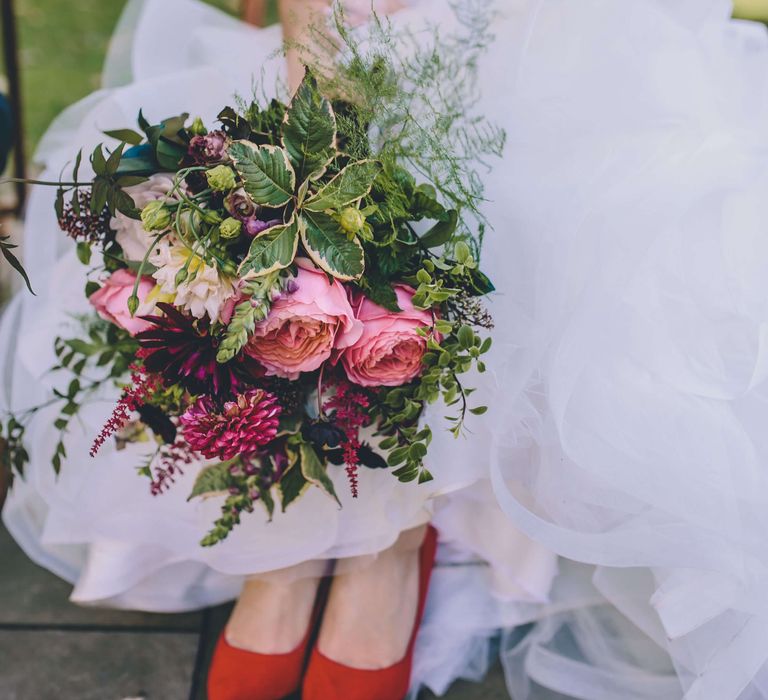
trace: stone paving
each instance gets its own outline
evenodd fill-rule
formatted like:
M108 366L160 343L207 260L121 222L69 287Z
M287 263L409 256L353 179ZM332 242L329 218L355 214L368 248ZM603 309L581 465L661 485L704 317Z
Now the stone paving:
M163 615L78 607L68 602L69 585L27 559L5 530L0 526L0 700L205 700L204 678L213 645L228 615L229 605L190 614ZM496 668L482 685L457 683L444 698L448 700L508 700L501 671ZM428 700L434 696L425 695L422 700Z

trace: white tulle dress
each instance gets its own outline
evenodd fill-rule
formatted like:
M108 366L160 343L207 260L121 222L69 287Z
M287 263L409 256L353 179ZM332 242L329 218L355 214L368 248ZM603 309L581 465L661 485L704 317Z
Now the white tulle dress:
M493 42L481 66L480 109L509 132L505 155L488 177L486 213L495 229L486 236L483 264L499 288L492 302L497 340L481 390L492 409L473 423L470 440L436 439L430 457L435 482L424 487L401 486L387 473L364 471L358 501L346 497L341 511L318 492L270 523L256 512L229 539L211 550L197 546L218 504L186 502L192 473L158 499L134 473L141 448L107 451L90 461L87 451L115 396L92 403L68 441L69 457L57 481L48 463L56 438L51 413L38 414L28 431L32 460L26 480L15 485L3 515L9 529L31 557L74 583L74 601L172 612L234 598L244 577L304 562L375 553L393 542L401 530L432 519L440 529L442 547L415 663L413 688L426 684L440 694L456 677L481 678L496 649L492 631L501 628L500 650L513 700L567 698L594 700L763 700L768 697L768 35L759 25L731 21L727 0L498 0ZM101 130L127 126L141 107L154 119L187 110L210 121L235 92L248 94L252 74L264 65L266 85L283 69L280 61L266 60L280 44L280 30L248 28L192 0L136 0L129 4L110 52L103 89L70 109L54 124L40 149L53 176L78 148L102 142ZM51 190L34 190L27 215L27 265L40 296L20 295L4 313L0 349L2 403L18 409L44 398L54 382L52 341L71 314L84 309L82 270L54 220ZM442 0L420 0L392 18L409 26L450 15Z

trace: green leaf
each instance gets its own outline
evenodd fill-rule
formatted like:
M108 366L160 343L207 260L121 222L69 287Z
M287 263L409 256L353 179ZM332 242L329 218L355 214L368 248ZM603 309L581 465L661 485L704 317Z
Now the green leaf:
M106 160L101 145L97 145L91 155L91 161L93 170L96 175L107 175L106 166Z
M410 208L411 213L418 220L425 218L441 221L446 221L449 215L448 211L437 201L434 187L424 184L417 187L414 193Z
M300 467L297 466L297 459L294 464L288 468L281 478L278 484L278 489L280 496L282 509L284 513L288 506L302 496L310 486L310 482L305 477Z
M265 487L259 487L260 500L262 504L265 508L271 521L273 517L275 506L274 498L270 489Z
M63 218L64 202L64 191L62 188L58 188L57 191L54 207L57 219L61 220ZM75 197L77 196L77 192L75 192ZM78 215L77 213L74 214Z
M89 265L91 258L91 248L89 244L81 241L82 242L78 242L76 249L76 253L79 261L84 265Z
M251 244L248 254L241 264L238 272L239 276L243 277L250 273L261 276L286 267L292 263L296 255L298 246L300 225L297 219L293 218L288 224L271 227L254 239Z
M82 149L80 149L77 154L74 165L73 170L72 177L73 181L77 182L79 173L79 169L82 161Z
M180 162L188 150L182 145L172 141L162 136L158 141L155 147L157 161L161 168L170 171L177 171Z
M332 481L327 473L326 465L322 463L313 447L306 443L302 443L299 448L300 450L300 459L301 471L305 479L325 492L341 506Z
M91 193L90 204L91 213L96 216L100 215L106 205L108 193L109 193L109 181L102 177L97 177L94 181Z
M123 188L140 184L148 180L148 177L141 175L124 175L119 177L116 181L116 183L119 187Z
M106 163L105 170L106 168L106 174L111 175L116 173L121 159L125 144L126 143L121 143L110 155Z
M458 329L457 337L462 348L467 349L473 345L474 339L474 333L471 328L467 325L463 325Z
M458 221L458 212L450 209L447 221L440 221L427 231L420 239L422 244L426 247L431 248L443 245L450 240L457 227Z
M323 174L327 166L332 160L336 150L336 118L330 102L320 93L316 81L308 70L301 84L293 98L286 114L283 130L283 143L301 180L309 178L315 179Z
M138 220L140 219L140 211L136 208L135 203L130 195L118 187L113 187L110 192L110 199L111 207L131 218Z
M192 491L187 500L204 495L216 494L226 492L231 484L231 476L229 470L236 460L231 460L205 467L199 472L195 481Z
M145 139L142 135L131 129L118 129L116 130L110 130L102 132L106 135L110 137L132 145L138 145Z
M375 303L390 311L397 312L403 311L399 306L396 293L390 282L378 275L369 272L357 282L359 287L365 296Z
M344 207L360 199L369 193L375 179L381 171L382 167L379 162L371 160L364 160L350 164L334 177L314 195L304 202L303 208L316 212Z
M354 237L351 241L333 218L321 212L303 212L302 219L304 225L300 226L302 241L311 259L322 269L331 275L342 280L351 280L360 278L364 270L364 253L360 242Z
M229 155L233 160L237 171L244 182L244 188L257 204L273 207L279 207L288 203L293 196L296 185L296 175L285 149L269 145L257 146L247 141L236 141L229 147Z
M7 243L9 236L0 236L0 251L6 260L22 277L30 293L35 294L31 286L31 284L27 274L24 268L12 252L10 251L18 246Z

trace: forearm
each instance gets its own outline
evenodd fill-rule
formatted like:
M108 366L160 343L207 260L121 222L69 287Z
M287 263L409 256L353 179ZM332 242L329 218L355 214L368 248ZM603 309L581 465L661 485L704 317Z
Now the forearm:
M287 54L289 85L292 92L298 87L304 72L304 64L309 62L309 56L316 51L322 53L323 49L316 46L316 37L311 30L313 26L318 27L323 22L330 4L330 0L279 0L279 14L283 29L283 33L287 46Z

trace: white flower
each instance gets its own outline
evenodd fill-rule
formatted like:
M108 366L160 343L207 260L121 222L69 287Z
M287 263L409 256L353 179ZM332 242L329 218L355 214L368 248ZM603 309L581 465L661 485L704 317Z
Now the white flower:
M151 246L154 236L145 231L140 220L133 219L117 211L116 216L110 220L110 226L116 233L116 240L123 250L125 259L129 261L142 261L147 249ZM170 199L166 196L173 186L173 174L160 173L153 175L145 182L125 188L125 192L131 196L137 208L142 209L148 202L163 199Z
M191 250L179 242L163 239L155 247L149 258L149 262L158 269L152 274L160 286L160 292L167 294L175 294L174 305L189 310L194 317L201 318L207 313L212 321L218 321L221 310L226 301L236 294L236 279L223 274L216 268L206 264L203 259L193 254ZM192 257L187 269L187 278L177 286L176 280L179 272Z

